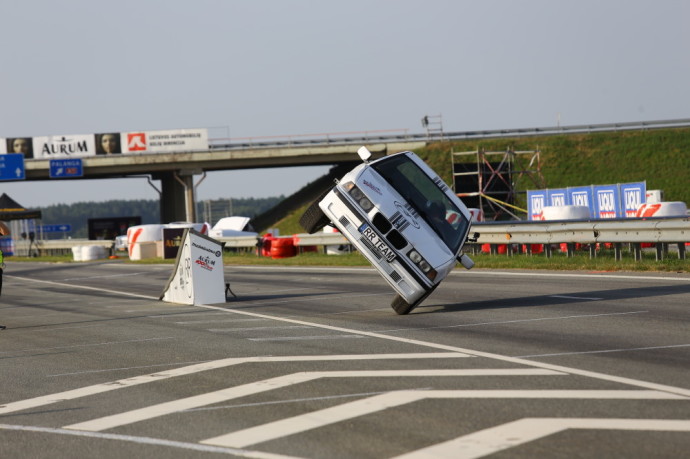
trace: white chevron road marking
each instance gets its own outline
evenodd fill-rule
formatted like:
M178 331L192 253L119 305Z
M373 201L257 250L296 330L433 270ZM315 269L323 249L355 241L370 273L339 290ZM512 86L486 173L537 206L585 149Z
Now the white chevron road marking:
M439 352L435 353L379 354L362 355L358 354L348 355L318 355L296 356L258 357L230 358L200 363L155 373L128 378L85 387L0 405L0 415L93 395L124 388L191 374L211 370L247 363L284 362L333 361L408 359L459 358L470 357L465 354L454 352Z
M603 399L607 400L620 399L639 399L673 400L688 399L685 397L658 391L636 390L458 390L418 391L396 391L280 420L204 440L199 443L211 445L240 448L298 433L391 408L426 399L477 399L481 398L574 399Z
M101 431L185 410L201 407L267 391L324 378L407 377L483 376L559 375L563 374L546 370L524 369L466 369L464 370L405 370L359 371L312 372L303 372L282 376L176 400L118 414L70 425L63 427L67 429L93 431Z
M690 420L631 419L581 418L526 418L473 433L462 437L398 456L394 459L469 459L478 458L510 448L569 429L659 431L690 432Z

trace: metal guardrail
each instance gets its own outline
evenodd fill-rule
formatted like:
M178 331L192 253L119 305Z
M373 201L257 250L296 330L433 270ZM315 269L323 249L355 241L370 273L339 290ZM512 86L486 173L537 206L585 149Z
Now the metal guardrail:
M499 245L526 246L529 254L531 244L543 245L547 258L552 255L551 245L564 244L568 246L568 256L572 256L577 244L588 245L592 257L596 256L596 244L613 244L617 260L622 258L622 244L630 244L636 260L641 258L641 244L651 243L656 245L657 259L662 259L668 255L668 244L676 244L679 259L685 259L686 248L685 244L690 242L690 217L678 217L676 218L657 218L578 221L522 221L473 223L472 232L479 234L474 248L489 243L492 253L496 253ZM81 239L62 239L64 240L38 241L31 246L40 254L71 251L72 247L93 245L102 246L109 251L114 245L114 241L96 241ZM286 236L295 240L295 246L300 249L310 246L332 246L349 245L347 239L339 233L327 233L305 234ZM260 236L217 237L228 248L255 248L260 246L261 240ZM21 241L16 246L15 254L27 256L29 241ZM513 252L508 250L509 255Z
M57 240L38 240L34 241L24 240L15 240L14 245L14 250L13 254L16 256L39 256L72 253L72 247L97 246L101 246L107 251L111 251L114 246L114 240L99 240L77 239L61 239Z
M613 244L616 260L621 258L622 244L631 244L635 260L641 259L641 244L649 243L656 244L657 260L663 259L668 252L668 244L677 244L679 259L685 259L685 244L690 242L690 217L680 217L676 218L656 218L579 221L510 222L502 223L475 223L472 227L472 231L480 233L477 244L488 244L494 246L506 244L543 244L547 256L551 256L550 245L555 244L567 244L567 254L571 257L577 243L589 245L590 256L596 256L596 244Z
M361 144L399 142L426 142L444 140L464 140L471 139L552 135L571 133L613 132L620 131L686 127L690 127L690 118L684 119L615 123L562 126L485 130L423 133L411 134L404 130L397 134L381 134L387 131L375 131L365 132L359 136L350 135L322 134L327 137L317 137L318 133L309 139L307 135L297 136L285 136L281 140L275 136L260 138L238 139L234 142L230 139L210 139L210 150L225 150L255 148L283 148L311 146Z
M606 243L612 244L615 252L616 259L622 259L622 244L631 244L635 259L641 259L641 243L656 243L657 259L663 259L668 253L668 244L677 244L679 259L685 259L685 243L690 242L690 216L676 218L659 218L576 221L542 221L486 222L473 224L472 231L480 234L476 242L476 246L489 244L494 252L499 245L525 245L529 248L532 244L542 244L547 258L552 255L551 245L560 244L568 244L568 256L572 256L577 244L589 245L590 256L596 256L596 245ZM350 244L340 233L319 233L317 234L298 234L290 237L296 237L295 247L313 246L342 245ZM220 238L221 242L226 242L226 247L256 247L260 238Z

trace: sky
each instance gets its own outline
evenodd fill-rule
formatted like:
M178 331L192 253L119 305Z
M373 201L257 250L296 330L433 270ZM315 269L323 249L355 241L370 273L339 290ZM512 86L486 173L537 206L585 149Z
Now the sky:
M690 3L685 0L350 0L346 2L315 0L63 0L0 0L2 23L0 30L0 138L195 128L209 128L209 137L237 138L389 130L423 134L422 116L439 116L446 132L677 119L690 117ZM0 189L26 207L45 207L53 204L116 199L158 199L158 192L143 178L121 179L0 182ZM212 172L197 186L197 200L288 195L326 172L327 166Z

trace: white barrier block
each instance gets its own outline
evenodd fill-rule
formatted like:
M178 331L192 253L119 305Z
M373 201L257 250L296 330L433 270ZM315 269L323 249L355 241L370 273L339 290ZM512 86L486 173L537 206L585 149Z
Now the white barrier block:
M187 229L183 236L173 272L159 299L166 302L195 305L221 303L226 302L223 266L223 247L221 243L192 229Z
M563 206L543 206L543 220L586 220L590 219L590 214L589 207L585 206L569 205Z
M658 202L656 203L649 203L643 204L637 209L636 217L682 217L687 215L687 205L683 202Z

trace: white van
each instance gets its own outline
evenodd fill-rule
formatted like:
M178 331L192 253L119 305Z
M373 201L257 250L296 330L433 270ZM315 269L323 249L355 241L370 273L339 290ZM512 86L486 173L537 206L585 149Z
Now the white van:
M451 271L459 260L466 269L471 269L475 263L462 250L470 231L471 214L467 208L434 171L412 152L402 152L370 162L371 153L363 146L358 152L363 162L348 173L330 190L307 209L299 221L308 233L313 233L331 223L365 256L397 293L391 305L397 314L407 314L423 301Z

